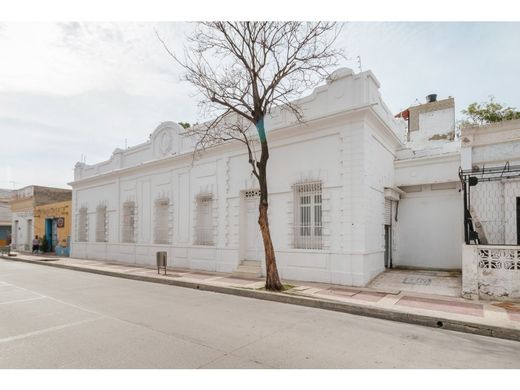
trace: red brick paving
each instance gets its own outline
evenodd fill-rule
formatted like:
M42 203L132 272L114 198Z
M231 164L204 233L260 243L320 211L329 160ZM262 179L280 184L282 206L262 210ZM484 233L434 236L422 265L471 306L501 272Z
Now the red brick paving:
M453 313L469 315L483 317L484 315L483 304L478 304L461 302L419 297L405 296L396 303L398 305L422 309L437 311L441 311Z
M383 298L386 294L378 292L364 291L358 289L348 288L340 288L334 287L329 289L317 292L318 294L322 294L336 296L342 296L356 299L369 302L376 302Z
M321 291L319 291L319 294L345 296L350 297L360 292L360 290L358 289L344 288L339 288L334 287Z
M517 321L520 322L520 312L507 310L506 311L509 319L513 321Z
M194 273L189 273L182 275L187 278L199 279L203 279L203 280L217 277L217 275L204 273L192 272Z
M509 319L513 321L519 321L520 323L520 305L512 302L502 302L498 303L494 303L491 305L503 308L506 312Z
M218 282L226 283L243 285L255 283L256 283L262 280L248 279L235 278L230 277L228 278L222 278L216 279L213 281Z
M375 292L364 291L359 293L352 296L352 298L370 302L377 302L387 295L387 294L376 292Z

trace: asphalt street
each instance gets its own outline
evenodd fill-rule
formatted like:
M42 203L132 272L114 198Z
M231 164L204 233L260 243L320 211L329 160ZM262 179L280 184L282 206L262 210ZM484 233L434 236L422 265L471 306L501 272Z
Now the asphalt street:
M264 301L184 288L117 278L0 259L0 368L394 368L520 368L520 342L492 338L273 302Z

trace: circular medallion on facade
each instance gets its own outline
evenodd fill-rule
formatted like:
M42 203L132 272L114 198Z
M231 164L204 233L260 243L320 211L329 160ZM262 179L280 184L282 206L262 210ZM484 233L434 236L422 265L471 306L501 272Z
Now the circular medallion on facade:
M168 129L163 129L158 136L157 140L159 148L158 148L161 154L164 155L168 154L172 149L172 135L170 130Z

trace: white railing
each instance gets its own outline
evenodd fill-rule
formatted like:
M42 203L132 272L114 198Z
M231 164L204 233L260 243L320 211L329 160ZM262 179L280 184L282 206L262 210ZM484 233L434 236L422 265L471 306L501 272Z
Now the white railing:
M520 246L492 245L463 245L462 258L462 295L468 298L479 299L520 300Z
M483 247L479 246L477 250L478 262L478 268L483 269L493 269L516 270L520 270L520 249L516 249L516 247L511 248L491 247Z

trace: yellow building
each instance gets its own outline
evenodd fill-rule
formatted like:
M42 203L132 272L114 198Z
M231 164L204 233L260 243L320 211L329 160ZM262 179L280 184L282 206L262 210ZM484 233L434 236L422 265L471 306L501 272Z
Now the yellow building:
M9 205L11 191L4 189L0 189L0 247L6 246L10 243L11 229L11 213Z
M66 252L61 254L68 255L68 251L71 231L71 200L38 206L34 208L34 234L40 237L46 237L49 244L48 250L57 252L58 256L61 252Z
M16 251L31 251L33 238L37 235L39 239L45 237L48 244L45 250L49 252L55 252L59 255L68 255L68 239L71 229L70 225L71 211L71 190L65 189L38 186L34 185L11 191L10 204L12 223L12 237L11 248ZM67 246L66 250L62 250L63 245Z

